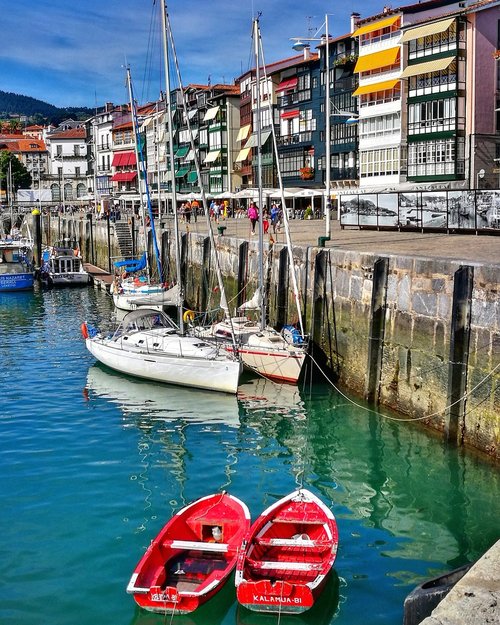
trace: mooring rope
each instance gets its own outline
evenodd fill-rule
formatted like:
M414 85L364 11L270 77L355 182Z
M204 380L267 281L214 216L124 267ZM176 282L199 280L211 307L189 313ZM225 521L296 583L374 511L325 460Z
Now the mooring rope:
M500 362L481 380L470 390L465 393L455 401L438 411L418 417L402 418L390 416L362 405L353 400L343 393L328 377L321 367L315 360L311 354L308 354L309 357L319 370L329 384L345 399L351 404L365 411L379 416L385 419L400 422L415 422L431 418L442 415L443 413L467 398L490 378L500 367Z

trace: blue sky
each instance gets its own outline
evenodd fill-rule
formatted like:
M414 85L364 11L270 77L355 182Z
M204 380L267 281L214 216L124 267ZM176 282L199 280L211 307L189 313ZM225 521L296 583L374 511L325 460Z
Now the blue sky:
M157 98L162 81L158 19L159 7L150 0L0 0L0 90L34 97L57 106L100 106L106 102L122 103L128 100L124 84L126 63L130 64L137 99L142 103ZM269 63L292 55L290 37L319 35L327 12L331 36L348 33L351 12L355 11L366 17L380 12L384 5L383 0L356 0L352 3L336 0L172 0L167 3L173 31L183 83L207 83L209 76L212 83L229 82L251 67L251 20L259 11L265 59Z

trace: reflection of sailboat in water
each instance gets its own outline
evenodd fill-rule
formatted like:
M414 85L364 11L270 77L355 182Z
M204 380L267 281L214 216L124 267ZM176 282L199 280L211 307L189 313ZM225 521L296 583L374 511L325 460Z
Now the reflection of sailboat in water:
M305 418L305 413L300 390L298 386L280 384L266 378L259 377L241 381L238 390L238 402L248 416L256 416L260 415L269 418L273 415L284 415L300 420Z
M193 423L208 423L213 424L222 423L235 427L239 425L237 400L234 396L226 394L217 394L202 390L156 384L139 379L125 376L115 372L100 364L95 364L88 369L87 386L91 398L93 393L98 396L104 398L117 405L125 416L138 417L145 417L150 420L169 421L182 420Z

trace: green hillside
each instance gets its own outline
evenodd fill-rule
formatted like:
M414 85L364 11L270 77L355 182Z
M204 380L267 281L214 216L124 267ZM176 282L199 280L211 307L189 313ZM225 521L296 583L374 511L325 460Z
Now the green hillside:
M0 90L0 120L7 120L18 117L24 117L28 118L29 123L51 123L56 125L66 119L71 118L77 120L82 120L90 117L94 114L94 110L86 107L75 107L59 108L43 101L27 96L6 92Z

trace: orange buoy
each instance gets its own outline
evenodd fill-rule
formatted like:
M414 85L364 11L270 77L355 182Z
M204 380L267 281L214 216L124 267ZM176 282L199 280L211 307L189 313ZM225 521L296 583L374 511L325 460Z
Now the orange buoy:
M85 322L81 324L81 332L84 339L85 339L89 338L88 327L87 329L87 325Z

